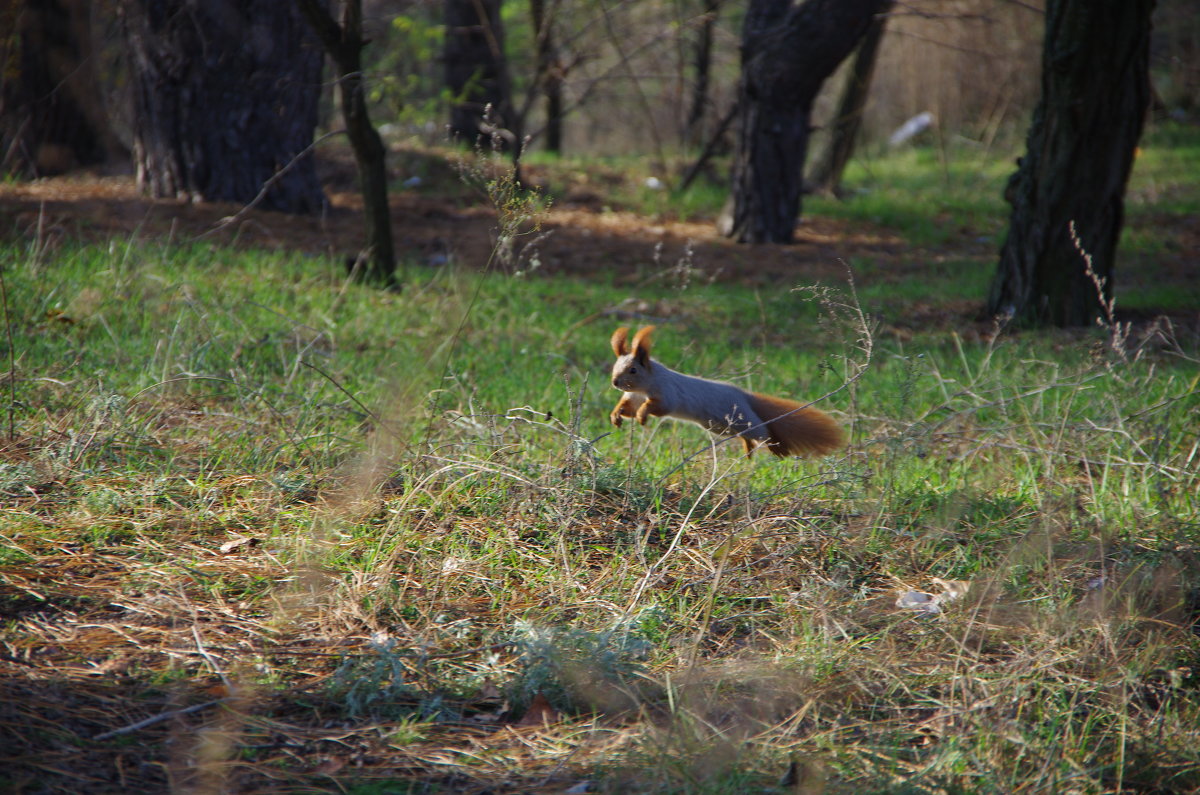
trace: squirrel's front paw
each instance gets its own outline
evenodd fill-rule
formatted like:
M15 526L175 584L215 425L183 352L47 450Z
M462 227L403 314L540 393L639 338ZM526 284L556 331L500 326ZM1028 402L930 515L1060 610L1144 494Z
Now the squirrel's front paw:
M610 422L615 426L619 428L622 424L622 416L619 408L613 410L610 414Z

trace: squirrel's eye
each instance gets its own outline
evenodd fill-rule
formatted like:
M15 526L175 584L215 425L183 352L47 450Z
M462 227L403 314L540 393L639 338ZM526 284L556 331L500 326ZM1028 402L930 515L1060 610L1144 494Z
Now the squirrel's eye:
M631 366L629 369L629 374L634 374L637 372L636 367Z

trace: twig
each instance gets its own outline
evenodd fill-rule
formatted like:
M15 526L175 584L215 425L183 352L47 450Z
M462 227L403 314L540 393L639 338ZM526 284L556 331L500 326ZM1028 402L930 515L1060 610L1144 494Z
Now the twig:
M693 515L703 500L721 481L725 479L726 475L717 476L715 474L703 488L682 520L679 527L667 548L663 553L647 570L639 582L623 614L623 618L627 619L633 612L643 593L658 570L678 546L685 531L690 527ZM715 443L710 449L715 448Z
M402 438L397 430L390 426L385 419L362 403L355 395L348 390L331 375L317 365L302 357L300 363L313 370L319 374L345 395L369 417L375 421L380 427L386 430L398 439Z
M622 36L614 29L612 17L606 4L602 2L600 8L605 30L612 45L619 56L619 64L626 73L634 88L638 102L642 109L654 145L659 167L666 172L666 158L664 147L652 109L641 81L630 66L631 54L626 52Z
M734 545L734 538L740 529L736 523L731 523L724 542L718 550L717 559L717 566L712 576L712 585L705 600L694 638L688 667L694 669L699 661L701 645L711 625L713 609L718 588L732 549Z
M687 189L715 153L735 116L739 107L737 102L735 101L721 120L702 152L683 177L678 187L681 192Z
M232 700L231 696L218 699L191 706L162 713L124 727L99 734L93 737L92 741L99 741L134 732L172 718L192 713Z
M274 174L264 183L258 195L234 215L224 218L211 229L198 235L197 239L203 238L237 222L258 205L263 200L274 185L280 180L307 155L311 153L315 148L326 140L336 135L345 134L346 130L342 129L329 132L319 137L304 149L293 157L290 161Z
M205 647L198 630L197 626L194 622L191 628L193 637L196 643L198 653L200 654L222 681L227 691L231 693L235 690L233 685L220 666ZM194 609L193 611L193 622L197 620Z
M9 400L7 409L8 425L8 433L10 442L15 440L15 424L14 415L16 402L15 397L15 350L13 341L11 319L8 306L6 281L5 276L5 267L0 264L0 293L3 299L3 308L8 347L9 370L8 374Z

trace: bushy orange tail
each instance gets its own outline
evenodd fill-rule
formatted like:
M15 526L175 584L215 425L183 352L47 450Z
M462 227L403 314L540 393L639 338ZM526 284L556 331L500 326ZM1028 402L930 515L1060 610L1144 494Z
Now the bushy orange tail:
M842 447L845 443L844 433L836 421L823 411L791 401L755 393L749 393L750 407L766 422L770 438L766 446L772 453L780 457L792 456L813 456L826 455Z

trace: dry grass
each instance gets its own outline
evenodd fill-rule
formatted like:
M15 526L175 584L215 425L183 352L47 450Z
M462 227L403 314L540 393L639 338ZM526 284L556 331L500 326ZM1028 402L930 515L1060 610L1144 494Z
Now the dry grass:
M841 792L1159 792L1200 790L1196 624L1200 587L1195 314L1091 332L1035 335L962 320L963 295L929 296L932 271L977 254L953 250L887 274L863 302L880 301L892 316L878 324L829 292L756 291L649 252L645 238L597 243L629 220L594 217L573 242L615 262L616 282L504 277L447 269L422 275L397 296L347 286L328 262L227 249L114 242L80 247L49 227L2 250L16 346L14 429L0 448L0 781L8 791L584 792ZM603 420L617 394L603 384L611 326L654 314L665 361L773 393L835 394L825 404L852 432L846 453L815 463L746 462L723 447L710 449L694 429L665 423L613 433ZM970 581L968 593L928 614L896 606L901 593L937 591L939 581ZM803 273L802 247L764 252L790 280ZM902 301L917 273L919 300Z
M701 457L657 486L636 470L598 466L587 453L530 466L508 451L533 445L542 427L521 421L501 430L494 453L481 455L471 425L450 426L425 455L363 453L301 485L281 481L277 470L225 472L205 468L206 445L227 435L229 418L171 398L157 399L125 421L182 476L155 480L96 462L129 452L125 435L103 433L79 442L57 470L45 462L71 416L49 417L40 437L6 448L5 461L30 463L19 486L10 484L4 522L3 748L9 786L18 791L315 791L339 786L465 792L560 792L586 779L609 792L761 792L787 778L812 791L1111 791L1200 787L1195 747L1195 593L1200 580L1188 527L1146 512L1138 527L1105 526L1106 478L1130 486L1155 473L1167 489L1195 490L1196 473L1186 449L1152 461L1094 449L1078 464L1086 436L1018 419L1067 380L1013 402L1005 420L987 429L978 422L987 405L966 397L987 379L979 378L955 398L957 419L861 417L873 429L836 468L813 474L851 487L843 493L811 485L760 494L735 459ZM917 450L923 458L968 460L995 485L927 492L903 472ZM934 618L896 610L895 594L952 573L974 581L968 597ZM1014 461L1052 457L1038 497L1020 496ZM855 486L845 477L866 463L887 484Z

